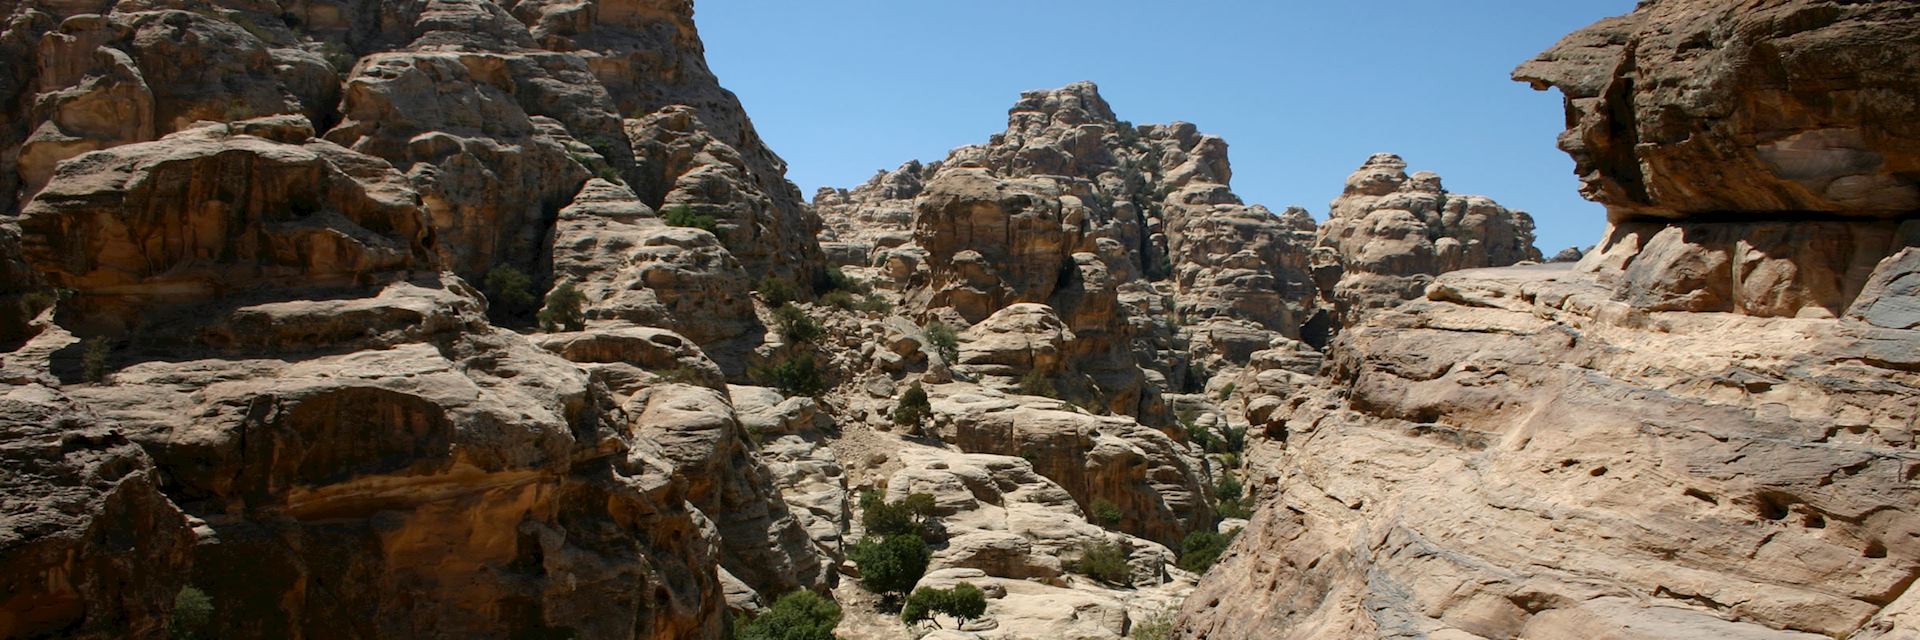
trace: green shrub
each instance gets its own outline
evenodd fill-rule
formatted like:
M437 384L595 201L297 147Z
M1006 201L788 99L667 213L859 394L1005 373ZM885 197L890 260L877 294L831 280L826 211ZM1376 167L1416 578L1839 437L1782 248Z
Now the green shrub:
M1173 622L1177 616L1177 608L1171 608L1152 614L1133 626L1129 637L1135 640L1173 640Z
M1215 487L1215 496L1221 500L1237 500L1243 496L1244 490L1243 484L1231 474L1224 474Z
M790 302L780 306L773 311L776 327L782 336L793 344L811 344L826 334L824 327L803 309Z
M932 413L929 397L920 382L916 382L900 395L892 414L892 419L895 424L905 426L921 426Z
M769 275L761 280L757 289L762 295L766 303L772 307L780 307L798 298L798 293L792 284L784 279Z
M892 311L893 305L885 298L877 294L865 294L854 305L853 309L858 311L879 313L884 314Z
M1179 558L1177 563L1180 568L1197 573L1204 573L1213 566L1238 534L1238 529L1227 534L1223 534L1213 531L1195 531L1189 534L1182 540Z
M871 292L871 287L864 282L847 275L838 267L833 267L825 271L826 276L823 282L824 287L819 293L842 291L852 294L866 294Z
M1122 512L1116 504L1104 498L1097 498L1092 501L1089 510L1095 523L1111 528L1118 525L1122 518Z
M765 612L736 628L734 640L835 640L834 629L842 618L841 608L834 602L811 591L799 590L781 597Z
M709 214L697 212L691 205L680 204L665 208L661 217L668 225L678 227L686 227L702 229L718 235L719 231L718 223L715 217Z
M538 319L543 329L549 333L561 330L570 331L579 331L584 329L585 317L582 308L585 298L572 283L563 283L548 294L545 306L538 314Z
M926 542L917 535L906 534L889 536L868 535L848 551L848 557L857 563L862 586L890 600L904 594L914 586L924 574L930 558L930 551Z
M1051 379L1039 370L1030 370L1019 381L1019 392L1025 395L1049 397L1056 397L1056 390Z
M850 292L842 290L834 290L821 295L819 298L820 303L844 310L854 310L858 304L854 295Z
M958 335L952 328L937 320L928 324L925 329L928 335L929 343L944 362L950 365L958 363Z
M886 502L878 492L869 491L862 494L860 504L862 510L861 523L868 537L888 537L902 535L911 535L926 539L931 537L930 530L936 505L934 497L927 493L913 493L898 501Z
M1216 447L1212 433L1207 429L1191 421L1183 422L1189 441L1198 446L1204 451L1211 451Z
M527 274L510 265L499 265L490 270L486 275L483 282L483 292L490 304L490 314L497 318L509 318L522 319L534 311L534 306L538 301L532 290L532 280Z
M1068 568L1073 571L1113 585L1125 585L1131 582L1131 569L1126 551L1119 544L1108 542L1101 543L1085 543L1079 548L1080 556L1069 563Z
M1224 474L1214 487L1214 493L1218 503L1216 511L1220 517L1244 519L1251 517L1251 510L1246 500L1243 483L1231 474Z
M82 361L82 375L84 382L97 383L104 380L110 355L110 346L105 338L88 338L83 342Z
M805 355L801 355L782 360L769 366L757 367L750 372L752 378L764 385L773 387L790 396L818 396L826 390L826 384L812 357Z
M696 385L702 384L703 376L696 370L685 365L654 372L661 383L674 383Z
M197 640L208 637L207 628L211 622L214 609L212 601L205 592L189 584L177 592L171 617L168 622L168 635L171 640Z
M623 176L621 176L617 168L606 164L600 164L594 171L595 176L608 182L618 185L625 185L626 183ZM708 224L713 225L710 215L708 218ZM698 226L696 225L681 225L684 226ZM707 228L711 232L715 229Z
M1222 431L1222 437L1219 443L1223 453L1238 453L1244 451L1246 443L1247 427L1237 427L1227 426Z
M943 614L955 619L957 628L983 615L986 609L985 593L972 583L962 582L949 589L926 587L914 590L907 600L901 614L901 619L910 625L922 621L930 621L939 628L935 614Z
M1224 386L1218 395L1218 399L1223 402L1228 401L1236 389L1236 383L1229 383Z

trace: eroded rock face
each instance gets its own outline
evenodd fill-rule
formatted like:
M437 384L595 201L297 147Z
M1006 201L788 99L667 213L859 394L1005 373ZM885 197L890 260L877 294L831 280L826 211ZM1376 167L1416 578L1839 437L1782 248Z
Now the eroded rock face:
M1127 418L1092 416L1041 398L982 393L957 385L951 390L933 390L935 411L942 416L933 431L943 440L966 451L1027 458L1034 469L1071 493L1085 507L1098 500L1114 503L1123 515L1116 528L1167 545L1176 545L1187 532L1212 524L1206 477L1180 445L1158 431Z
M0 603L0 634L10 637L64 637L85 638L160 637L175 594L184 584L194 538L187 521L159 490L160 478L148 456L123 433L57 391L38 384L12 384L0 388L0 455L8 470L0 484L0 502L5 503L5 517L0 519L0 566L6 566Z
M1713 3L1675 0L1657 3L1575 33L1515 72L1515 78L1564 92L1570 126L1560 143L1576 160L1586 196L1607 205L1612 229L1582 264L1635 304L1700 311L1729 311L1758 316L1840 315L1858 294L1876 262L1916 242L1911 221L1920 206L1920 179L1916 179L1914 80L1899 71L1920 59L1915 32L1920 12L1905 2L1780 1L1740 10Z
M715 638L724 635L730 608L832 583L830 567L745 437L725 393L722 346L744 353L761 340L747 283L768 272L810 285L820 266L812 219L733 101L705 72L688 2L509 3L467 0L424 3L250 3L5 3L0 48L12 63L0 75L0 278L0 414L10 461L0 561L13 584L0 604L0 636L140 637L161 636L181 586L203 588L219 611L206 635L225 637ZM564 282L584 293L585 330L529 337L492 326L477 283L499 264L528 273L534 298ZM664 225L657 215L668 202L720 207L723 235ZM626 34L591 38L578 32L615 24ZM648 73L608 71L611 57ZM647 65L671 57L680 71Z
M1903 595L1920 562L1913 545L1916 499L1901 476L1920 387L1912 366L1920 334L1851 322L1644 311L1616 301L1589 276L1558 266L1456 272L1440 277L1429 296L1343 334L1333 352L1332 381L1297 394L1281 408L1285 445L1261 448L1255 467L1270 469L1271 495L1221 567L1212 571L1186 607L1186 637L1308 637L1454 634L1458 637L1573 637L1613 628L1634 637L1848 637Z
M1368 311L1390 307L1420 296L1435 275L1460 269L1507 266L1523 261L1541 261L1541 254L1533 245L1534 222L1526 212L1511 211L1482 196L1463 196L1446 192L1439 176L1426 171L1407 175L1405 161L1392 154L1375 154L1348 178L1343 194L1333 202L1330 220L1318 228L1319 244L1337 251L1341 273L1330 294L1345 324L1352 324Z
M1904 70L1920 62L1920 10L1901 2L1840 3L1815 0L1781 0L1740 8L1698 0L1665 0L1576 32L1513 73L1538 88L1556 87L1566 95L1570 128L1560 143L1576 161L1586 195L1611 207L1613 221L1649 217L1681 219L1718 212L1801 211L1856 217L1901 216L1920 208L1920 184L1913 176L1920 159L1914 152L1920 106L1908 98L1919 88Z
M584 296L583 311L590 327L647 326L671 328L718 355L739 350L742 338L755 343L763 332L753 312L749 275L736 257L711 233L699 229L668 226L627 187L600 180L591 181L570 206L561 212L552 241L555 280L574 284Z
M1516 75L1566 91L1572 128L1561 143L1577 159L1590 196L1609 206L1613 228L1580 263L1469 270L1440 275L1415 299L1346 329L1329 350L1322 383L1268 375L1247 407L1269 438L1249 455L1264 475L1264 504L1226 557L1186 601L1182 637L1363 637L1884 638L1912 636L1919 500L1906 477L1920 397L1920 333L1913 330L1913 216L1899 143L1906 125L1880 116L1910 111L1913 103L1882 64L1899 64L1915 55L1910 3L1765 2L1736 9L1719 3L1663 0L1574 34ZM1277 360L1260 375L1292 368Z
M155 142L117 147L64 162L55 178L26 209L20 220L25 257L56 287L76 290L71 317L84 330L111 331L127 329L146 305L204 301L226 293L261 288L343 289L430 268L429 233L417 195L404 178L386 162L313 139L306 119L292 116L203 126Z
M1262 207L1245 205L1231 191L1225 142L1186 123L1137 127L1118 119L1092 83L1077 83L1060 89L1028 92L1010 109L1007 129L984 144L961 147L940 163L909 163L851 190L822 190L815 201L828 226L823 242L843 265L859 265L876 280L904 293L907 303L932 315L947 309L970 325L1017 304L1050 305L1075 336L1064 348L1068 371L1048 370L1069 387L1088 379L1089 398L1112 411L1160 424L1168 419L1159 394L1203 385L1207 374L1240 364L1247 350L1212 342L1208 332L1184 336L1180 326L1218 319L1243 323L1264 334L1259 345L1299 338L1322 304L1308 264L1313 220L1301 210L1277 215Z

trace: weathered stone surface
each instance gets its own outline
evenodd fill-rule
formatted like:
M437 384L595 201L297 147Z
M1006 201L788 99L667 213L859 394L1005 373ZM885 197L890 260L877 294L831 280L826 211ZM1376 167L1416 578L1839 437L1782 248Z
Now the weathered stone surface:
M1777 0L1741 7L1704 0L1664 0L1576 32L1513 73L1538 88L1557 87L1565 94L1569 128L1559 143L1576 161L1586 195L1609 206L1613 222L1642 217L1687 218L1706 214L1799 211L1862 217L1904 216L1920 208L1919 147L1920 102L1911 99L1920 86L1905 70L1920 64L1920 8L1904 2L1835 2L1820 0Z
M1185 637L1558 637L1617 627L1622 637L1847 637L1903 594L1920 563L1911 543L1917 498L1901 479L1920 386L1911 365L1877 361L1867 354L1920 348L1920 333L1819 319L1766 319L1674 312L1642 312L1615 301L1590 276L1561 267L1459 271L1439 277L1427 300L1408 304L1344 334L1334 349L1330 382L1275 410L1286 446L1257 448L1254 466L1270 475L1269 498L1229 555L1186 604Z
M739 350L740 345L722 345L745 339L756 343L762 331L753 310L748 272L713 234L698 229L667 226L626 187L601 180L590 181L572 204L561 212L552 241L554 279L558 282L572 282L585 297L584 311L590 327L647 326L671 328L725 359L722 352Z
M84 330L124 330L147 304L203 301L230 292L263 288L311 290L354 287L429 267L428 230L417 196L402 176L385 162L300 135L312 131L296 118L227 125L213 124L171 135L161 141L117 147L64 162L53 180L26 209L20 221L25 256L54 286L77 291L73 304L61 307Z
M1048 371L1067 396L1158 425L1169 421L1160 394L1204 386L1208 373L1241 364L1224 355L1248 351L1210 341L1212 333L1183 334L1181 326L1217 318L1245 323L1270 334L1259 342L1298 338L1311 323L1322 338L1330 330L1318 310L1322 304L1308 264L1313 220L1300 209L1277 215L1262 207L1243 205L1227 186L1231 176L1224 142L1185 123L1138 127L1118 119L1092 83L1076 83L1060 89L1026 92L1009 112L1007 129L986 143L958 148L940 163L907 163L852 190L821 190L814 202L827 223L827 243L880 282L903 292L906 305L931 315L950 309L961 321L979 323L1015 304L1051 305L1076 339L1063 345L1065 369Z
M738 248L755 269L811 285L820 261L810 216L731 98L705 72L688 2L512 3L460 0L428 3L9 3L0 49L13 62L0 75L0 306L5 378L16 390L65 381L63 412L115 426L123 441L83 420L34 413L9 451L41 455L44 442L67 442L66 479L16 476L1 564L19 580L0 617L0 636L150 637L163 633L176 590L191 583L213 596L218 637L721 637L729 610L830 582L822 556L735 424L718 367L702 345L748 351L760 337ZM564 281L587 293L588 330L528 339L490 326L474 282L502 263L532 275L535 296ZM746 231L727 238L662 224L655 215L668 200L724 206ZM579 50L551 31L566 14L628 30ZM686 63L680 73L608 74L601 61ZM654 38L661 26L685 25L688 37ZM130 553L102 561L102 537ZM66 505L78 490L98 497L82 509ZM51 324L26 324L52 303Z
M1772 1L1739 10L1711 2L1668 0L1576 32L1514 73L1540 89L1557 86L1565 95L1569 126L1560 145L1575 158L1586 196L1607 205L1613 229L1583 265L1613 286L1624 301L1657 308L1736 312L1758 316L1839 315L1853 303L1877 261L1919 241L1913 231L1895 229L1920 211L1920 155L1915 155L1915 82L1900 70L1920 62L1920 10L1901 2Z
M55 390L35 384L0 386L0 457L8 470L0 480L0 565L7 568L0 581L0 635L18 637L120 638L162 636L175 593L184 585L194 536L185 517L158 491L161 480L148 456L123 433Z
M643 390L625 402L637 434L660 447L661 455L673 465L674 478L687 484L687 500L715 523L721 538L720 564L730 573L763 594L781 594L829 582L825 568L816 554L806 530L791 516L766 468L757 461L724 391L669 382Z
M1031 460L1036 471L1063 487L1085 507L1097 499L1113 502L1124 514L1116 528L1170 546L1197 526L1210 526L1211 510L1205 477L1181 447L1160 432L1123 417L1095 416L1073 410L1064 404L1026 396L1008 396L955 385L953 389L928 388L938 420L933 430L943 440L965 451L1022 457Z
M1533 221L1527 213L1509 210L1482 196L1462 196L1446 192L1438 175L1425 171L1408 176L1404 159L1391 154L1375 154L1348 178L1343 194L1332 203L1331 218L1318 229L1319 245L1337 249L1342 270L1338 282L1330 293L1344 323L1350 325L1372 310L1391 307L1420 295L1435 275L1460 269L1507 266L1523 261L1541 261L1541 254L1533 245Z

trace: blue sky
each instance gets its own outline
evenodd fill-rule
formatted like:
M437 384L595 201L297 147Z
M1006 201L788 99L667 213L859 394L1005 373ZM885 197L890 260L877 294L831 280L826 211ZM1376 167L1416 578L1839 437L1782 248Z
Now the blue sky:
M1078 80L1096 81L1120 118L1139 123L1190 122L1229 141L1236 192L1250 203L1303 206L1322 218L1350 172L1376 151L1398 152L1414 169L1440 172L1450 192L1482 194L1535 215L1543 252L1596 242L1604 225L1603 209L1579 198L1571 160L1554 146L1564 122L1559 92L1537 92L1508 79L1511 69L1579 27L1632 10L1635 0L1377 0L1373 2L1072 0L975 0L968 2L897 0L772 1L708 0L698 4L697 20L713 71L740 97L764 138L790 165L789 177L809 196L820 186L849 187L909 159L933 160L1004 129L1006 112L1022 90L1056 87Z

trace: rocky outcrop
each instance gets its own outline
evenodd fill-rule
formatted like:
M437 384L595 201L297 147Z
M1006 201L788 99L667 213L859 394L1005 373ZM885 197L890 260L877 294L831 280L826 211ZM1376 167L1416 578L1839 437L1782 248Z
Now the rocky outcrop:
M1361 637L1883 638L1912 636L1918 500L1907 477L1920 388L1920 333L1913 330L1913 205L1904 203L1900 121L1881 119L1913 106L1888 69L1916 55L1909 3L1781 0L1734 8L1721 3L1661 0L1575 34L1516 74L1567 93L1570 128L1561 143L1578 161L1588 195L1608 205L1613 228L1580 263L1466 270L1440 275L1411 303L1379 311L1341 333L1328 352L1324 383L1275 376L1247 406L1268 438L1249 454L1265 499L1248 528L1185 604L1181 637Z
M1076 390L1072 396L1157 424L1169 420L1159 394L1199 388L1213 371L1242 364L1247 353L1307 334L1327 332L1309 262L1313 220L1298 209L1277 216L1261 206L1246 206L1231 191L1225 142L1185 123L1139 127L1118 119L1092 83L1078 83L1057 90L1028 92L1010 109L1007 130L983 144L958 148L940 163L909 163L851 190L822 190L815 199L829 230L823 241L844 265L862 265L874 279L904 293L908 305L932 315L950 308L956 320L977 324L1016 304L1045 304L1052 308L1075 338L1063 346L1065 367L1044 372ZM1212 320L1238 325L1234 331L1184 331ZM1215 335L1258 344L1251 348L1213 341Z
M820 231L820 219L807 208L800 190L785 179L786 164L763 143L736 97L721 86L707 65L694 21L692 0L607 0L591 3L541 0L511 3L510 12L528 25L531 38L541 47L578 56L611 98L614 112L628 117L627 130L638 159L631 175L648 203L658 209L671 201L728 206L732 222L726 244L755 276L772 275L797 283L813 283L823 260L815 235ZM689 152L722 155L725 160L701 168L688 166Z
M1345 325L1355 323L1363 314L1421 296L1434 275L1462 269L1507 266L1523 261L1541 261L1541 254L1533 245L1533 219L1525 212L1511 211L1482 196L1462 196L1446 192L1439 176L1427 171L1408 176L1404 160L1392 154L1376 154L1348 178L1343 194L1332 203L1331 218L1318 229L1319 245L1337 251L1340 275L1329 293Z
M65 163L19 218L25 256L55 287L74 290L78 295L62 308L66 320L81 331L125 331L141 319L141 310L153 305L191 303L258 288L325 290L352 288L430 268L429 233L418 195L388 163L312 138L312 128L303 117L288 116L204 126L174 134L156 142L127 145L83 156Z
M1085 508L1097 500L1117 504L1123 515L1116 528L1170 546L1191 530L1212 525L1212 511L1207 489L1209 485L1198 462L1166 435L1129 419L1087 415L1060 404L968 390L963 385L953 390L931 390L939 417L932 432L965 451L1023 457L1031 462L1033 468L1071 493Z
M1559 266L1457 272L1440 277L1427 297L1344 333L1334 350L1330 382L1295 394L1268 423L1285 447L1264 447L1254 466L1270 470L1271 495L1239 543L1187 604L1187 637L1358 637L1453 634L1458 637L1574 637L1605 629L1631 629L1634 637L1847 637L1903 595L1920 562L1909 546L1916 502L1900 476L1920 385L1912 369L1920 335L1862 324L1639 310L1614 300L1587 275Z
M7 566L0 598L0 634L9 637L67 637L80 638L159 637L164 631L163 621L185 579L194 538L188 522L159 491L160 478L148 456L123 433L57 391L37 383L0 387L0 458L9 470L0 486L5 517L0 519L0 566Z
M811 285L821 265L811 217L733 100L705 72L688 2L508 3L468 0L426 3L195 3L8 3L0 48L10 59L0 84L0 424L0 448L9 460L0 533L0 636L160 637L183 586L204 590L217 609L206 637L715 638L733 614L793 590L828 587L833 550L813 544L814 522L796 518L733 409L724 380L762 339L748 283L765 274ZM583 295L584 329L529 337L493 326L478 285L499 265L528 275L531 299L567 283ZM665 225L659 213L685 203L720 218L719 233Z
M1560 144L1576 161L1586 195L1608 206L1611 230L1582 264L1635 305L1696 311L1727 311L1758 316L1838 315L1846 310L1881 259L1915 243L1914 211L1920 210L1920 180L1916 180L1914 80L1898 71L1920 59L1915 33L1920 11L1904 3L1770 2L1746 11L1711 3L1674 0L1656 4L1575 33L1515 72L1515 78L1565 93L1569 127Z
M749 275L738 259L711 233L701 229L667 226L626 187L602 180L591 181L556 222L552 242L555 281L574 284L584 297L583 312L590 327L650 326L674 329L724 360L738 373L737 353L764 334L753 311Z

